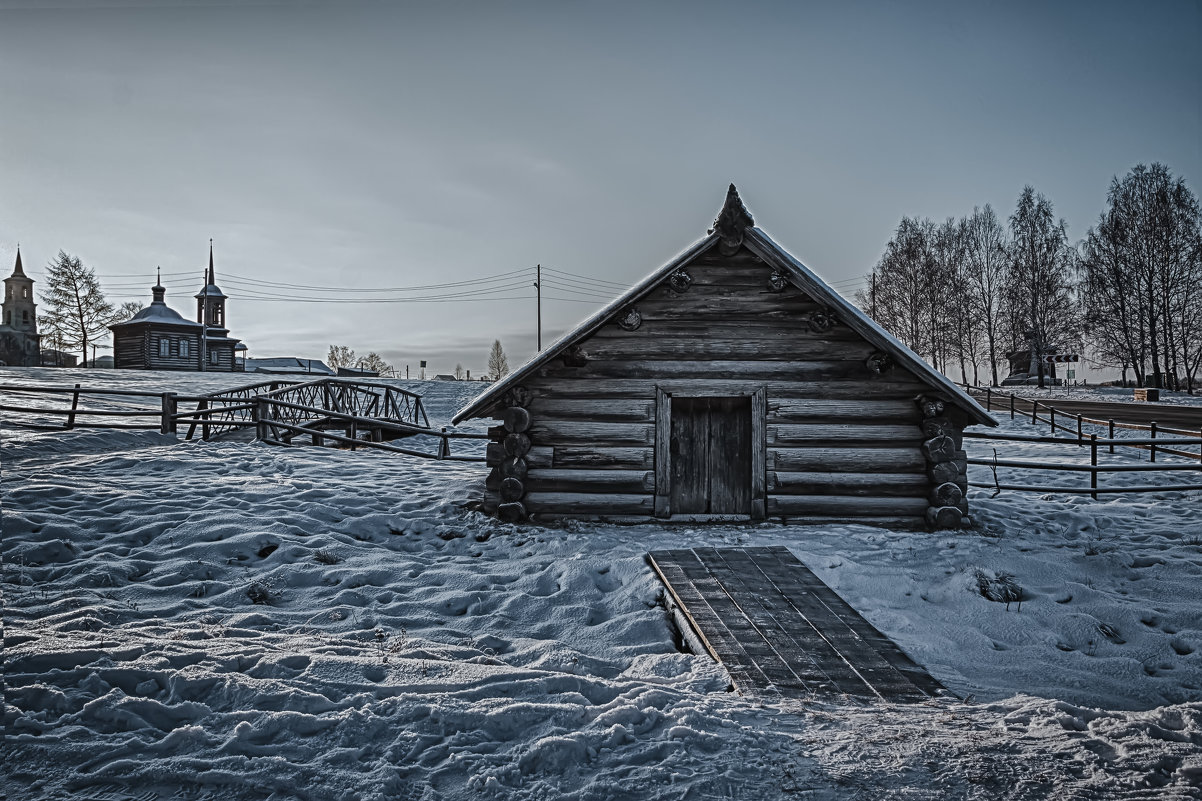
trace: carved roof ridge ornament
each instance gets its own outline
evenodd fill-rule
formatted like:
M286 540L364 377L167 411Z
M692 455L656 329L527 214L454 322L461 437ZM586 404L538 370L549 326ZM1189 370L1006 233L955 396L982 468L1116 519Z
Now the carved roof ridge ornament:
M742 245L744 233L746 229L754 226L754 219L741 200L734 183L729 186L725 202L715 222L711 233L716 232L720 238L718 246L721 254L728 256L734 255Z

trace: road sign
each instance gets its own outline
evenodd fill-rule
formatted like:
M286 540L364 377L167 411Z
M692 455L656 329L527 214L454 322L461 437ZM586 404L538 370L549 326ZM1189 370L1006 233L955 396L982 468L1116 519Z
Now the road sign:
M1075 354L1048 354L1043 357L1045 363L1058 363L1075 362L1079 361L1079 355L1074 353Z

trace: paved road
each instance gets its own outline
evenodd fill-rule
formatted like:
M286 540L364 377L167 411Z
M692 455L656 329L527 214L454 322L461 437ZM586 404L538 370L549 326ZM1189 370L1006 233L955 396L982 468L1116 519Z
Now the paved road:
M1160 403L1083 401L1067 399L1040 399L1041 406L1051 406L1057 410L1096 419L1145 425L1155 421L1160 427L1179 428L1192 431L1202 430L1202 407ZM1009 400L1007 396L994 392L992 396L992 411L1009 411ZM1017 410L1030 410L1030 400L1018 397ZM972 396L984 405L985 395L974 392Z

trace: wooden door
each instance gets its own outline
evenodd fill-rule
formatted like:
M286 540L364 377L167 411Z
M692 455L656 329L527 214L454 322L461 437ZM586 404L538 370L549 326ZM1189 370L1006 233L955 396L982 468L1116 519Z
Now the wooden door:
M752 513L752 405L750 397L712 398L672 397L671 402L671 473L670 506L671 514L717 514L748 515Z

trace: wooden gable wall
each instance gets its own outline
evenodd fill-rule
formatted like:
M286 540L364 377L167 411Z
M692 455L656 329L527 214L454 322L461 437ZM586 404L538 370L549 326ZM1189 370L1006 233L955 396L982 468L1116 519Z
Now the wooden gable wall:
M636 519L656 516L656 495L666 495L664 464L657 479L657 408L660 416L660 450L666 446L664 397L761 397L764 405L752 436L761 453L754 480L761 483L767 518L852 519L919 524L926 513L931 485L922 448L921 413L914 399L929 388L908 370L894 366L877 373L866 364L878 349L844 324L822 325L823 308L789 282L777 292L769 290L774 270L745 248L728 258L711 249L685 266L692 284L678 292L665 282L634 305L643 319L637 330L626 330L613 320L559 357L522 383L513 402L529 412L494 428L489 462L496 466L487 483L486 509L517 501L535 519L579 516ZM500 419L508 402L493 412Z

